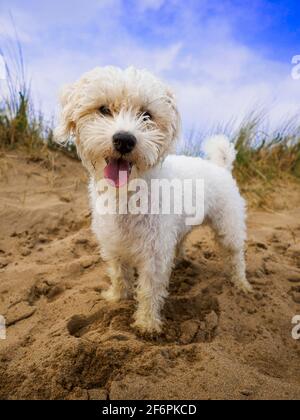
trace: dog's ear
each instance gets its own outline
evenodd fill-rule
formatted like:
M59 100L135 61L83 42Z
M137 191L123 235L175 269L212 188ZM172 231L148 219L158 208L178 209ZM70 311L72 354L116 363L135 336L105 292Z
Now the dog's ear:
M167 91L167 95L168 101L172 109L173 113L172 125L173 131L173 140L177 140L179 138L181 129L181 120L179 111L177 105L177 101L174 92L170 89L172 88L168 88Z
M73 117L74 113L74 99L75 85L65 85L62 89L60 95L60 102L61 108L60 119L59 123L54 132L54 137L55 141L59 143L63 143L67 141L73 134L74 136L76 126L75 121Z

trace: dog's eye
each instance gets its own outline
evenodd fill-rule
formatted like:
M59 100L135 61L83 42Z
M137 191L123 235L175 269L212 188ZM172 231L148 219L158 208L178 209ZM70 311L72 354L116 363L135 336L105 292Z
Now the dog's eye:
M112 116L112 114L109 108L110 107L105 106L101 106L99 109L99 111L102 115L107 116Z
M148 111L143 111L141 115L144 121L148 121L153 119L153 118L152 114Z

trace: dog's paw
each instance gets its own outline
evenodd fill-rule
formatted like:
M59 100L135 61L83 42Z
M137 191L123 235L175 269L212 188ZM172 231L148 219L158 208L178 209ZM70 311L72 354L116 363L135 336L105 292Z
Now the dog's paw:
M115 303L119 302L121 299L120 293L117 293L113 287L109 287L109 289L102 291L101 296L102 298L108 302Z
M237 278L239 279L234 278L233 281L236 286L242 291L247 294L253 292L253 288L251 284L250 284L246 278Z
M132 326L132 328L136 330L139 335L145 336L151 338L153 338L161 334L162 330L162 322L159 320L141 320L137 319L131 326Z
M253 293L254 290L252 285L247 281L244 283L243 283L241 287L242 287L242 291L243 290L247 293Z

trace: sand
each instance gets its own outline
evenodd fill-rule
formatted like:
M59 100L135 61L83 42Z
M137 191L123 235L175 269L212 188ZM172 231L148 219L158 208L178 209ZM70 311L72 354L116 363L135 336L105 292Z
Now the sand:
M288 183L281 185L272 197L272 205L267 211L249 208L248 277L255 290L254 294L246 296L231 286L227 268L209 230L201 228L193 232L186 242L186 259L180 261L174 271L164 312L166 320L164 335L152 341L139 336L130 327L135 306L134 300L111 305L102 300L100 294L109 284L104 264L99 255L96 241L91 232L86 183L87 178L79 163L59 154L52 154L52 161L29 159L20 153L12 152L0 156L0 312L7 320L7 340L0 340L0 399L89 399L94 400L113 399L300 399L300 342L291 338L292 318L300 312L300 185Z

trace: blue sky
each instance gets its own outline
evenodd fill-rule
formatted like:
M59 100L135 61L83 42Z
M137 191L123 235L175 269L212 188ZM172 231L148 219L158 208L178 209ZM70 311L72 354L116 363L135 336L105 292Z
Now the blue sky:
M292 56L300 54L300 2L295 0L254 0L250 1L234 0L65 0L40 1L34 0L1 0L0 11L0 44L6 46L15 38L9 14L12 14L22 43L35 97L48 116L57 111L57 95L61 85L74 81L84 72L94 67L111 64L123 67L130 65L148 68L169 83L177 94L185 129L198 128L204 130L232 119L239 121L252 109L268 107L271 124L278 124L287 116L299 111L300 80L292 80Z

